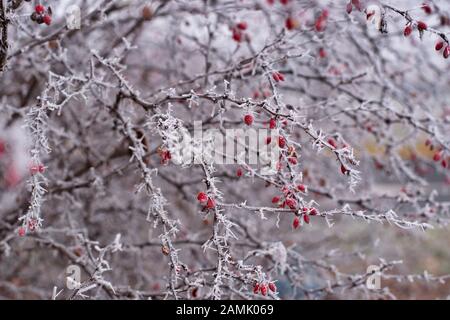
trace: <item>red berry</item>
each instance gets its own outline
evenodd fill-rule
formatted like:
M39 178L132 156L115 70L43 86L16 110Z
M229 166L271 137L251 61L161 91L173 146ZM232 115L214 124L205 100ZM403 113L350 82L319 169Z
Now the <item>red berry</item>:
M44 6L40 4L39 4L35 6L35 12L39 14L42 14L45 10Z
M241 177L243 174L242 169L240 168L238 168L236 173L237 177Z
M295 199L289 198L287 200L286 198L285 204L291 209L295 209L297 205L297 201Z
M242 30L246 30L248 26L246 22L240 22L236 25L238 29Z
M301 184L297 186L297 189L301 192L305 193L306 191L306 186L302 184Z
M313 207L312 209L311 207L310 214L310 215L314 216L318 214L317 209Z
M273 79L277 82L283 81L285 80L284 76L280 73L278 72L274 72L272 75Z
M341 166L341 170L342 174L347 175L349 172L348 168L347 170L346 168L342 163Z
M440 152L436 152L433 157L433 159L436 163L437 162L441 160L441 154Z
M274 204L279 202L280 201L280 197L276 196L275 195L272 199L272 203L274 203Z
M254 294L258 294L260 287L258 283L256 283L253 288L253 292Z
M284 148L286 145L286 140L283 136L279 136L278 140L278 144L280 148Z
M285 25L286 29L291 30L296 29L298 25L297 21L293 18L291 17L287 17L285 21Z
M51 17L50 15L46 15L43 17L43 21L46 25L50 25L52 21Z
M423 11L427 14L431 14L432 13L432 9L431 9L430 5L429 5L425 3L423 3L422 6Z
M420 31L427 30L427 24L425 22L421 21L420 20L417 24L417 26L419 30Z
M328 144L329 144L334 148L336 148L336 143L334 139L330 138L329 140L328 138Z
M323 59L324 58L326 58L326 54L327 55L325 50L324 48L320 48L319 51L319 57Z
M442 49L444 45L444 42L442 41L438 41L440 42L437 42L435 46L435 50L438 51Z
M269 128L271 129L275 129L276 127L276 120L273 118L272 117L269 121Z
M297 229L300 225L300 221L298 217L296 216L293 221L293 225L292 223L294 229Z
M203 192L199 192L197 198L197 199L200 203L204 203L207 202L208 198L207 194Z
M447 168L447 162L444 158L441 163L441 164L443 168Z
M450 47L449 45L447 46L446 47L443 52L443 56L446 60L450 55Z
M346 11L348 14L352 14L351 13L353 9L353 6L351 2L349 2L346 7Z
M263 296L266 296L267 294L267 287L265 285L261 285L260 287L260 291Z
M43 173L45 171L45 167L41 164L37 165L32 165L30 168L30 173L33 175L37 174L39 171L39 173Z
M272 140L272 139L269 135L266 139L266 144L270 144Z
M250 126L253 122L253 116L249 114L248 114L244 116L244 121L246 125Z
M235 40L237 42L241 42L242 40L242 35L241 31L237 29L233 29L232 36L233 40Z
M280 81L280 79L277 72L274 72L272 76L275 81L278 82Z
M24 227L20 227L18 230L18 235L21 237L25 236L26 232L26 229Z
M412 33L412 27L409 25L405 27L404 32L404 36L407 37Z
M215 203L214 199L210 198L209 198L207 202L206 207L207 209L211 209L215 207Z
M310 217L307 215L303 215L304 222L307 224L309 224L310 220Z
M328 10L323 10L319 17L316 19L315 23L315 27L316 31L320 32L324 31L326 27L326 23L328 16L329 15Z
M280 0L280 3L284 5L287 5L289 1L290 0Z
M298 163L297 158L293 157L289 157L288 160L291 164L296 165Z
M268 284L270 290L273 292L276 292L277 290L275 283L271 282L270 284L269 282L269 286Z

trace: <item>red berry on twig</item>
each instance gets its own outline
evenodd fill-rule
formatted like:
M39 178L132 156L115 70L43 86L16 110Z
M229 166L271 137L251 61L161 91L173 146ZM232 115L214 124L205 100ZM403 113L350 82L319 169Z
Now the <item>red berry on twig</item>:
M427 30L427 28L428 28L426 23L422 21L419 21L417 24L418 30L420 31Z
M284 137L283 136L279 136L278 140L278 144L280 148L284 148L286 145L286 141Z
M43 5L39 4L35 6L35 11L36 13L41 14L45 11L45 7Z
M275 129L276 127L276 120L273 118L272 117L269 121L269 128L271 129Z
M244 116L244 121L246 125L250 126L253 122L253 116L249 114L248 114Z
M295 209L297 205L297 201L295 199L289 198L285 200L285 202L287 206L291 209Z
M405 27L404 32L404 36L407 37L411 34L413 29L411 29L413 28L409 25Z
M346 11L348 14L352 14L351 13L353 9L353 6L351 2L350 2L348 3L347 3L346 7Z
M308 224L309 224L310 220L310 217L309 216L305 214L306 215L303 215L304 222Z
M443 53L443 56L446 60L450 55L450 46L448 46L450 45L446 46Z
M431 6L425 3L423 3L422 6L423 11L427 14L431 14L432 12Z
M197 200L201 203L203 203L207 202L208 198L209 197L205 194L207 193L201 192L199 192L197 196Z
M246 30L248 26L246 22L240 22L236 25L238 29L242 30Z
M436 152L433 157L433 159L436 163L437 162L441 160L441 154L440 152Z
M298 217L295 217L293 221L293 225L292 223L294 229L297 229L300 225L300 221Z
M261 285L260 287L260 291L263 296L266 296L267 294L267 289L266 285Z
M241 31L237 29L233 29L232 36L233 40L235 40L237 42L241 42L242 40L242 33Z
M214 199L210 198L209 198L207 202L206 207L207 209L211 209L215 207L215 203Z
M52 19L50 15L46 15L43 17L43 21L46 25L50 25L52 21Z
M292 17L287 17L285 21L285 26L287 30L292 30L298 27L298 23L296 19Z
M275 283L271 282L270 284L269 282L269 286L268 284L270 290L273 292L276 292L277 290Z
M341 165L341 170L342 174L347 175L348 175L350 171L342 164Z
M25 236L26 232L26 230L23 226L19 228L18 231L18 235L21 237Z

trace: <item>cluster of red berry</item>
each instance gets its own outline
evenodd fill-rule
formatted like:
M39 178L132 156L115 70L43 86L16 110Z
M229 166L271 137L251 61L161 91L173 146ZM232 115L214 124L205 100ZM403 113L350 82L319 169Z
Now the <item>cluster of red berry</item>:
M34 232L38 227L38 220L33 218L31 219L29 219L26 225L27 226L23 226L19 227L18 231L18 235L21 237L23 237L26 235L27 231Z
M45 166L42 164L31 164L29 167L30 174L33 175L37 174L38 173L44 173L45 169Z
M438 41L435 46L435 50L440 52L443 48L443 52L442 54L445 59L447 59L450 55L450 46L448 42L444 36L443 40ZM428 29L428 25L424 22L419 20L416 24L418 31L421 33ZM408 23L408 24L405 28L403 33L405 37L406 37L410 36L412 32L414 27L413 23ZM431 6L425 3L421 5L425 13L429 14L433 13L432 12Z
M414 27L412 23L408 23L404 30L404 36L407 37L412 33ZM428 29L428 27L426 23L422 21L418 21L416 24L419 31L420 32L422 32Z
M45 23L46 25L50 25L52 21L52 11L50 7L46 9L43 5L39 4L35 6L35 11L30 15L31 20L37 22L35 23L41 24Z
M315 22L315 27L316 31L321 32L325 30L327 22L329 15L329 11L326 9L324 9L317 18Z
M171 154L169 150L161 148L158 148L157 152L160 157L161 161L161 164L166 165L170 162L171 158Z
M197 196L197 200L198 200L200 204L204 205L204 209L208 209L206 210L212 209L215 207L215 203L214 199L210 197L204 192L199 192Z
M233 40L237 42L241 42L245 39L249 39L249 36L243 31L247 30L248 26L246 22L238 22L232 29L232 36Z
M299 184L293 191L286 187L282 189L283 193L281 196L274 196L272 199L272 203L277 205L281 208L289 207L292 210L297 211L292 224L294 229L297 229L300 225L300 221L299 214L307 225L310 221L310 216L314 216L318 214L317 208L312 207L310 208L306 207L302 207L301 210L298 210L298 203L295 197L295 192L307 193L307 187L303 184Z
M272 78L277 82L284 81L285 79L284 75L281 73L276 71L272 73Z
M440 51L444 48L443 52L443 56L446 60L450 55L450 46L449 44L444 42L445 41L438 41L435 46L436 51Z
M268 292L268 289L273 292L276 293L277 289L275 283L271 282L267 283L269 284L259 283L255 283L253 287L253 293L255 294L259 294L259 293L264 296L266 296Z
M445 168L447 168L448 164L448 162L445 158L444 152L442 148L438 148L435 152L433 156L433 161L438 162L440 162L442 167ZM435 147L431 141L432 140L427 139L425 142L425 144L432 152L435 148Z

